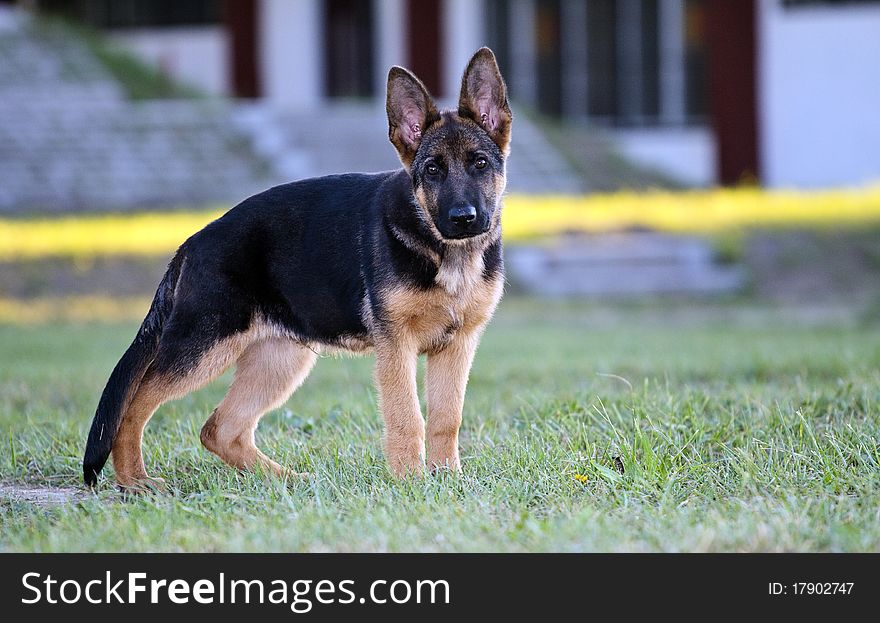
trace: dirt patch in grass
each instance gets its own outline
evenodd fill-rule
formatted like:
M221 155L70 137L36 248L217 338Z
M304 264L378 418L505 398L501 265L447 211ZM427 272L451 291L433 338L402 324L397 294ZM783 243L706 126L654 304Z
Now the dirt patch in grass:
M37 486L33 485L0 483L0 500L6 500L16 502L25 502L46 507L72 503L84 499L87 493L81 489L69 487Z

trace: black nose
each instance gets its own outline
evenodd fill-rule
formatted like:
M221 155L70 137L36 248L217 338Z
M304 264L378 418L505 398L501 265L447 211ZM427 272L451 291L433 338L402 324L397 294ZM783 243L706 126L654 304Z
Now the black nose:
M449 217L452 222L456 225L461 226L467 225L475 221L477 215L477 209L473 206L468 205L466 206L455 207L450 210Z

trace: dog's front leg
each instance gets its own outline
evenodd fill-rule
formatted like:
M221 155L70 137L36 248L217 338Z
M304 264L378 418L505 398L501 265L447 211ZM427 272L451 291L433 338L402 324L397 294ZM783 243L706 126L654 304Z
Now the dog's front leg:
M475 333L460 334L442 350L428 355L425 386L428 414L428 465L433 471L445 467L457 471L460 466L458 446L458 435L462 417L462 412L466 386L479 335Z
M419 403L416 378L418 350L404 341L395 340L377 345L376 378L380 409L383 415L385 428L384 444L386 457L392 472L400 478L410 474L421 475L424 470L424 450L425 426Z

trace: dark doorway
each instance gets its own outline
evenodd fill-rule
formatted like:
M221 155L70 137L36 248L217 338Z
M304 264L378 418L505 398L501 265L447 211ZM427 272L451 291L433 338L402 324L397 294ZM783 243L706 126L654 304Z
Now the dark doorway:
M374 88L373 69L373 0L326 0L324 4L325 10L325 59L326 75L325 88L327 96L336 97L369 97L373 95Z
M557 116L561 115L561 91L560 4L560 0L539 0L536 5L536 26L535 41L537 56L537 79L538 107L540 111L546 114Z
M686 87L685 97L686 103L686 117L689 121L702 123L706 120L709 106L708 101L706 23L706 2L702 0L686 0L685 7L685 21L684 28Z
M617 24L616 8L614 0L594 0L587 5L587 40L588 52L587 56L588 68L587 74L588 84L588 113L591 118L608 122L617 117L617 40L616 36Z
M660 55L659 42L659 11L658 0L641 0L641 8L640 13L641 25L641 98L640 113L644 122L650 123L655 121L659 115L659 59Z
M98 28L127 28L213 24L220 22L223 8L221 0L153 0L146 2L138 0L36 0L35 6L42 10L85 22Z
M486 12L486 33L488 45L494 52L502 74L506 76L510 75L510 68L508 60L510 55L509 9L510 9L508 0L485 0ZM508 84L509 90L512 85Z

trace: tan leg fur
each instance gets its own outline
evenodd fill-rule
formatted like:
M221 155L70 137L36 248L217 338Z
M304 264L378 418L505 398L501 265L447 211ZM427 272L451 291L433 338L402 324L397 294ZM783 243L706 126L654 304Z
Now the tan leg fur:
M376 368L375 373L381 411L383 415L385 428L384 443L386 458L392 472L400 478L411 474L420 475L424 469L424 451L425 427L419 404L416 377L418 348L404 339L382 343L376 346Z
M428 459L428 467L433 470L447 468L455 471L461 468L458 447L458 434L462 419L462 412L467 382L474 355L480 336L475 333L457 335L447 346L438 352L428 354L425 381L425 390L428 414L427 431Z
M173 378L158 375L148 370L136 391L123 417L112 448L112 459L118 484L126 489L148 489L162 484L163 480L147 475L142 454L142 442L144 428L159 406L168 401L178 398L203 387L222 374L242 351L243 347L240 341L231 339L219 343L200 359L198 365L185 376Z
M271 338L251 344L238 359L235 377L229 391L202 428L200 437L204 446L228 464L242 470L260 468L280 476L285 475L283 468L260 451L255 444L255 431L260 418L267 412L281 405L302 383L314 365L317 356L312 350L287 338Z

